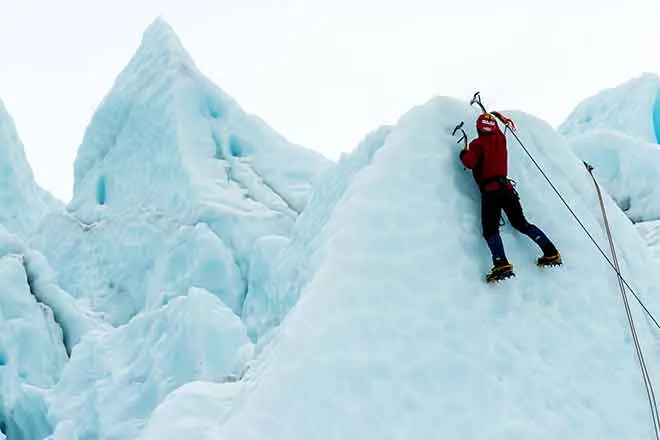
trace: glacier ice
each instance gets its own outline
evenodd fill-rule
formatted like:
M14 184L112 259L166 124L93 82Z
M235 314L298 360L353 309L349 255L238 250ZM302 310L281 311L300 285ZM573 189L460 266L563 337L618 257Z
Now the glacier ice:
M171 391L188 382L196 380L218 382L235 382L242 376L253 353L253 346L240 319L215 296L203 289L192 288L188 295L175 298L159 309L139 314L126 325L114 329L89 333L74 349L71 359L64 369L61 379L49 396L49 416L55 426L59 423L74 424L78 438L126 439L135 438L153 410Z
M280 263L283 259L283 251L290 243L290 238L277 235L268 235L260 238L256 241L249 265L248 295L244 302L242 316L251 337L256 341L268 329L272 328L274 322L278 315L272 311L281 304L269 298L267 293L273 286L273 280L276 275Z
M478 190L457 159L457 147L449 132L458 120L473 121L476 113L463 102L440 97L411 110L395 125L377 129L334 166L316 154L289 143L202 76L168 24L157 20L144 34L142 44L95 113L76 158L74 198L65 208L36 186L11 120L0 103L1 201L8 206L0 215L0 406L0 439L82 440L87 439L327 439L491 438L522 439L646 439L652 436L651 420L614 274L509 133L510 166L528 218L550 233L564 255L565 266L551 271L535 267L536 247L506 225L502 235L518 277L493 287L482 282L490 260L480 232ZM560 129L561 137L541 120L512 111L521 138L601 246L607 246L595 190L580 160L591 162L602 185L623 273L652 312L660 311L660 281L655 274L660 239L653 169L659 135L658 77L649 74L583 102ZM655 384L660 358L649 322L635 302L632 310Z
M86 298L92 307L114 325L124 324L147 306L186 292L198 282L227 302L232 309L240 311L245 294L250 254L257 239L268 234L288 235L295 219L306 203L314 180L331 162L316 153L291 144L256 117L247 114L227 95L200 73L172 30L163 20L157 20L145 31L141 45L97 110L86 132L75 161L74 197L65 210L52 214L37 232L32 241L54 267L62 286L78 298ZM190 250L207 232L202 231L205 226L218 237L200 254L191 254ZM169 253L178 251L190 266L174 273L162 273L178 262ZM222 270L210 279L209 268ZM198 239L191 236L190 227L201 234Z
M630 136L654 143L660 143L660 80L656 74L647 73L618 86L604 90L580 103L559 128L559 133L570 136L583 133L596 129L607 129L620 131Z
M634 138L614 130L597 129L581 134L569 137L571 145L579 157L594 167L594 173L607 191L632 221L636 222L660 219L660 200L656 195L656 191L660 184L660 178L656 171L660 166L660 149L657 145L640 139Z
M242 382L226 383L221 384L212 382L194 381L186 384L169 394L163 402L152 414L139 439L177 440L187 438L193 438L199 440L214 440L220 438L215 425L227 415L241 394L242 388Z
M0 298L0 348L3 360L0 370L0 427L12 439L25 439L40 438L49 433L50 427L46 419L46 406L43 400L45 390L56 383L68 357L57 325L49 308L38 302L30 290L24 266L19 255L7 255L0 258L0 287L2 291Z
M653 170L658 160L658 144L660 140L660 77L654 74L647 73L618 86L602 91L579 104L558 130L567 136L578 155L595 167L595 172L605 188L633 222L652 221L660 218L660 205L654 201L654 193L658 183Z
M201 287L214 294L236 313L240 315L242 303L246 288L239 269L234 259L232 252L206 224L201 223L191 227L182 227L175 236L171 246L160 255L149 278L147 288L146 309L149 310L160 307L173 297L184 295L190 286Z
M482 279L490 260L479 229L478 189L457 161L455 140L448 134L457 120L475 120L467 105L441 97L412 110L393 128L369 165L355 175L322 231L325 239L314 252L317 263L297 302L249 373L244 394L220 429L218 438L245 439L278 438L296 439L369 438L648 439L652 434L649 411L614 274L556 197L548 193L545 181L509 135L511 176L516 181L528 218L543 225L564 253L566 264L558 270L540 271L534 264L536 248L529 240L504 227L503 238L519 276L500 285L486 286ZM586 171L565 140L544 123L523 113L511 113L519 127L519 135L597 241L606 246L595 190ZM625 215L605 196L623 273L652 310L659 310L658 287L645 246ZM633 310L650 365L660 362L639 306ZM658 368L651 367L656 384Z
M306 208L297 219L292 232L290 241L274 240L267 242L268 247L255 255L262 260L254 266L262 267L257 276L255 268L251 272L251 285L245 303L243 317L249 332L253 338L258 339L277 325L299 298L301 289L316 270L314 253L324 239L323 228L340 202L354 175L369 165L389 134L391 127L383 126L368 135L364 140L352 153L343 155L339 162L320 177Z
M46 440L80 440L77 434L75 424L71 421L59 423L54 431Z
M39 253L28 248L19 238L0 227L0 334L0 430L12 439L21 440L41 439L50 432L45 395L58 381L71 349L86 332L98 327L94 317L89 314L58 286L52 276L52 271Z
M13 121L0 99L0 207L0 224L12 232L27 238L32 232L50 212L61 207L61 203L37 185L34 179L32 170L28 164L23 146L18 136Z
M646 221L635 224L636 228L649 248L651 255L656 265L660 265L660 220L655 220L653 221Z

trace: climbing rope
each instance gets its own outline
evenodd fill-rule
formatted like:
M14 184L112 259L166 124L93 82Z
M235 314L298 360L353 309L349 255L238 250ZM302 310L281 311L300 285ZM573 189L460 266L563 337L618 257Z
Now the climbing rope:
M652 416L655 435L656 439L660 439L660 418L658 414L658 410L653 387L640 344L625 289L622 279L611 232L600 188L593 174L593 167L585 162L584 162L596 189L603 218L604 224L612 255L612 257L617 273L617 277L621 294L625 308L630 329L633 339L638 360L644 381Z
M658 329L660 329L660 324L635 291L626 280L621 273L617 265L613 262L610 259L602 248L597 242L593 236L579 218L540 166L519 138L515 131L511 130L510 131L525 152L548 183L571 214L585 233L607 262L616 273L619 279L629 290ZM590 165L584 162L585 165L589 171Z
M622 276L616 255L615 249L600 189L592 173L593 167L585 162L584 163L593 181L596 188L603 217L606 231L612 254L612 262L599 244L578 217L528 150L514 131L510 130L514 137L555 192L587 235L616 273L627 317L634 343L636 353L642 374L652 416L655 439L660 440L660 418L654 391L640 344L625 289L627 287L644 309L658 328L660 327L657 321L632 288Z
M583 162L589 173L595 185L612 254L613 262L608 256L576 214L520 139L510 121L503 120L498 113L494 113L502 122L511 133L538 170L601 254L616 273L626 312L627 317L634 343L636 353L642 374L652 416L655 439L660 440L660 418L654 391L638 337L632 314L626 293L625 288L629 290L659 330L660 325L653 315L626 280L621 273L617 258L601 192L593 173L593 167L585 162ZM470 104L477 104L483 112L488 113L481 101L479 92L476 92Z
M505 132L508 129L517 141L541 174L579 225L609 265L616 273L619 279L628 289L632 294L656 327L660 330L660 324L635 291L625 279L618 268L610 259L602 248L576 214L540 166L533 156L525 146L518 136L514 128L506 121L501 120L505 126ZM483 112L488 113L485 107L481 101L480 92L476 92L470 103L472 105L477 104ZM591 166L583 161L588 170ZM493 112L497 116L501 116L499 113Z

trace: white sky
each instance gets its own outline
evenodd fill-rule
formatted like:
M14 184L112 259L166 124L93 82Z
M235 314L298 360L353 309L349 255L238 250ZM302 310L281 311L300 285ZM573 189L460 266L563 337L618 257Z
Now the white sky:
M438 94L469 98L478 88L491 106L528 111L558 126L581 99L646 72L660 72L660 58L658 54L660 1L526 0L472 1L424 0L106 0L0 0L0 95L15 122L38 183L66 202L71 198L74 159L88 121L117 76L138 47L143 30L159 15L171 24L201 70L249 112L258 115L293 142L318 150L332 159L355 147L364 135L381 124L394 122L406 111Z

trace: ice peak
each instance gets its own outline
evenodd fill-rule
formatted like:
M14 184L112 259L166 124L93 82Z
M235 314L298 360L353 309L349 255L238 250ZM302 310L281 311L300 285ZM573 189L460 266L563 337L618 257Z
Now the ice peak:
M193 66L194 62L183 46L178 36L174 30L162 17L158 17L144 31L141 44L136 54L135 58L140 59L151 59L155 57L165 57L168 61Z
M143 34L143 44L154 45L161 47L166 47L181 48L181 44L177 35L174 30L163 18L159 16L149 25Z

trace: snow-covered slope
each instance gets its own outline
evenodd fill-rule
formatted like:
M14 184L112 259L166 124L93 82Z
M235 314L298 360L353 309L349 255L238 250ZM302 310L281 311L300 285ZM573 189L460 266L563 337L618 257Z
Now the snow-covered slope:
M660 149L657 144L634 138L617 131L601 129L597 129L581 134L569 137L570 143L577 155L583 160L594 166L594 172L604 187L630 219L634 222L646 221L660 219L660 174L656 171L660 169Z
M313 181L330 163L317 154L289 143L258 119L243 112L237 104L199 72L170 27L160 19L145 31L141 46L119 77L92 119L76 158L74 197L64 215L52 216L50 229L43 229L36 242L56 268L64 286L77 296L89 298L94 309L105 312L113 324L125 323L145 306L146 296L151 306L157 307L169 298L187 293L189 287L200 284L239 313L246 290L247 266L255 239L267 234L287 235L296 217L305 205ZM202 255L197 252L197 243L209 240L209 233L214 241ZM221 268L216 274L208 269Z
M37 185L34 179L32 170L27 161L23 146L18 136L12 119L0 99L0 223L11 231L24 237L28 237L50 211L60 208L61 204Z
M475 120L467 105L441 97L409 112L389 133L369 164L356 173L342 192L313 249L301 250L315 261L295 305L245 378L245 389L222 426L213 426L199 438L248 439L485 439L651 439L652 434L648 405L614 274L511 137L511 177L515 179L529 219L539 224L556 242L564 254L565 266L554 270L540 270L533 264L538 251L528 239L515 234L506 226L502 237L519 276L500 285L488 286L482 280L490 261L479 227L479 195L470 174L458 164L455 140L448 133L458 120ZM511 113L520 128L519 135L596 239L606 246L594 188L583 167L566 142L546 124L522 113ZM657 285L645 245L624 215L609 197L605 197L623 273L654 312L660 310ZM660 366L642 311L635 303L633 310L652 374ZM195 417L182 406L181 418Z
M660 93L660 78L654 74L647 73L618 86L604 90L580 103L563 124L558 128L560 133L566 135L574 135L601 128L617 130L636 138L655 143L660 143L660 102L658 98Z

